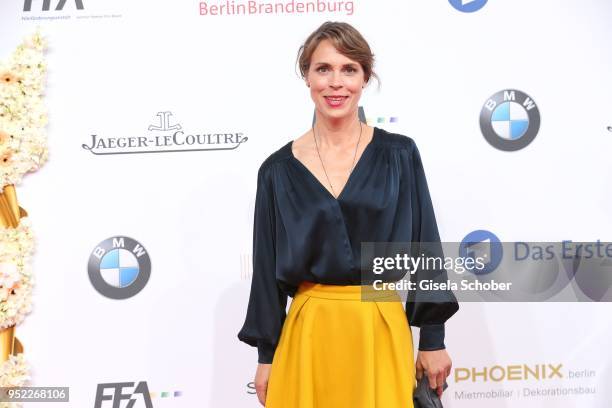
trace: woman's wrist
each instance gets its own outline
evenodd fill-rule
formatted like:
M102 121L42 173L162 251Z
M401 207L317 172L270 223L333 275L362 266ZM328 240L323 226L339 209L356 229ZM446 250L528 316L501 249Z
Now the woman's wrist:
M425 324L420 327L419 341L419 345L418 349L421 351L431 351L445 349L444 339L445 337L445 324L433 324L425 325Z
M274 354L275 350L275 346L269 343L259 342L257 347L258 351L258 363L263 364L271 364Z

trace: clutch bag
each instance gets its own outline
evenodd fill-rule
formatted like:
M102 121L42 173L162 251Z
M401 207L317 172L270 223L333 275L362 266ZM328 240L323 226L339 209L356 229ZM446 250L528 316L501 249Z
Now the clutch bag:
M418 380L416 388L413 394L413 398L414 408L443 408L442 404L437 394L436 389L432 389L429 384L429 381L427 375L423 374L421 380ZM449 386L445 380L442 387L444 391Z

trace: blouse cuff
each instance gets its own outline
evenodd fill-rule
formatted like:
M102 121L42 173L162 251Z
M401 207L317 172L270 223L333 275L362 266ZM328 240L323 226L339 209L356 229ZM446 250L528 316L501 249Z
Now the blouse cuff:
M258 363L267 364L271 364L272 362L275 350L275 346L268 343L259 342L257 346L258 352Z
M445 324L430 324L428 325L421 325L420 329L419 340L419 350L424 351L432 351L436 350L445 349L444 339L445 335Z

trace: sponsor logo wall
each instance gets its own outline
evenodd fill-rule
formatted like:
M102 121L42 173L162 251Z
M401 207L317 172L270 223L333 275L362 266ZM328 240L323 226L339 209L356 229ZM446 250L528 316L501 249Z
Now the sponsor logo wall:
M39 26L49 42L46 102L49 112L49 163L36 177L25 179L19 197L34 218L37 241L34 267L38 274L32 315L19 329L33 372L33 386L70 386L70 407L259 407L253 383L257 352L235 338L244 318L250 289L252 224L257 168L268 155L308 129L313 121L313 102L294 65L297 49L308 34L326 20L350 21L364 34L377 58L375 68L383 81L380 91L374 83L362 94L360 115L368 124L413 137L419 145L443 241L463 242L464 253L486 253L497 263L499 242L612 241L612 75L611 28L612 2L498 1L297 1L291 0L150 2L142 0L19 0L0 3L0 59L9 55L19 40ZM442 403L450 408L610 407L612 398L605 386L612 383L612 362L608 344L612 334L612 302L466 302L447 325L447 349L454 363Z

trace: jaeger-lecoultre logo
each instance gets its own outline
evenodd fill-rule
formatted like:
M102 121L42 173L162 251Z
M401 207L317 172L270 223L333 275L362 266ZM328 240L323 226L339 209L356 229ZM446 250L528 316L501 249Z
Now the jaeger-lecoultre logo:
M241 132L189 133L184 131L182 126L172 120L173 112L163 111L157 113L158 123L150 124L147 129L148 133L134 136L104 137L92 133L90 144L82 144L82 148L96 155L179 152L223 150L233 150L249 139Z

